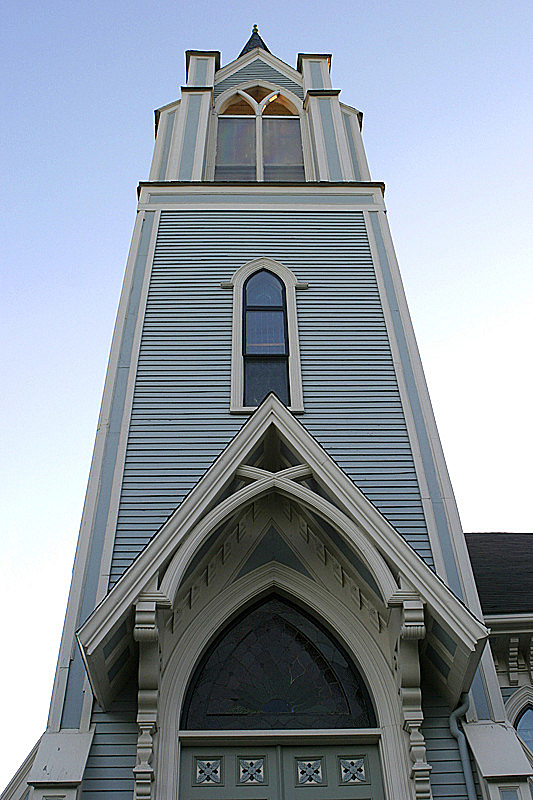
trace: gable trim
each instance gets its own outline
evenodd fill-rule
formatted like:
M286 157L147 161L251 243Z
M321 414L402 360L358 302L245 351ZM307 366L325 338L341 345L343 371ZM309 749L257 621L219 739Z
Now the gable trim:
M280 59L268 52L261 49L256 48L231 62L220 69L215 75L215 87L224 80L257 60L261 60L287 77L300 86L303 86L303 79L301 73L291 67Z
M128 616L135 601L146 590L159 606L171 607L181 575L196 549L214 527L236 510L273 491L292 498L301 505L313 509L330 521L368 565L383 593L385 602L390 606L402 606L406 591L417 593L428 608L462 644L464 665L459 667L457 658L454 683L468 679L473 663L477 662L488 633L485 627L453 594L343 472L296 418L288 411L274 395L269 395L199 482L195 488L128 569L78 632L78 638L93 685L99 681L97 665L105 638ZM271 473L234 493L210 510L210 502L227 486L238 468L255 449L271 424L275 427L279 436L312 471L316 480L336 498L337 506L309 489L289 479L284 471ZM157 589L157 577L164 564L170 564L161 584ZM393 566L397 579L393 577L389 564ZM97 672L93 676L92 662Z

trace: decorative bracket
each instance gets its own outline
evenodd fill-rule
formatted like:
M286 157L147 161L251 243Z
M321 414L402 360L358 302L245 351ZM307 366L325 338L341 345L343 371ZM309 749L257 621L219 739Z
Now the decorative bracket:
M420 664L418 642L425 637L426 631L424 619L424 605L419 596L414 593L404 596L402 604L402 623L397 645L400 686L400 693L405 729L409 736L409 750L412 763L411 777L414 782L416 800L432 800L432 794L429 776L431 768L426 759L426 746L421 727L423 721L422 702L420 683Z
M154 779L153 758L153 737L157 729L157 715L160 669L159 642L156 614L156 602L152 599L145 599L141 596L136 605L134 638L139 644L138 697L138 711L137 716L138 732L136 765L133 771L135 784L134 793L134 800L150 800L152 783Z

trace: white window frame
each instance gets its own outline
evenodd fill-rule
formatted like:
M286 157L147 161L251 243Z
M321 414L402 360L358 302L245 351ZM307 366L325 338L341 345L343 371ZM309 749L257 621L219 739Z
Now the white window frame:
M256 123L256 170L257 182L263 183L262 122L262 109L266 103L278 96L282 98L296 109L300 122L300 133L302 145L304 172L304 182L316 180L314 169L310 137L306 112L302 102L298 97L282 87L266 81L258 80L251 80L225 91L217 98L212 117L210 128L208 146L208 156L206 166L206 180L214 180L219 115L221 115L233 99L246 93L248 89L259 86L271 92L259 104L248 95L244 98L254 108ZM293 118L297 115L287 114L288 118ZM273 183L268 181L269 187ZM229 119L234 115L228 115Z
M265 257L261 257L242 265L234 274L230 281L221 283L222 288L233 289L232 343L231 386L230 413L252 413L256 406L244 406L244 367L243 344L243 312L244 304L243 295L245 282L253 274L261 270L268 270L278 277L285 285L288 341L288 359L290 410L297 413L304 411L296 300L296 290L309 288L307 283L299 281L291 270L275 260Z

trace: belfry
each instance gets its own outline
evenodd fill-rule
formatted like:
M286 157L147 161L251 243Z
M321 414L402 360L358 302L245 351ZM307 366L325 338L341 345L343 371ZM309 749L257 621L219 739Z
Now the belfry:
M389 230L382 183L371 179L362 139L362 112L344 103L330 81L331 55L300 52L295 69L271 54L256 26L237 59L221 67L220 52L188 50L181 97L156 111L156 142L149 180L139 183L137 215L113 340L47 729L5 792L2 800L438 800L530 800L533 703L532 613L520 598L514 608L481 606L428 395ZM482 573L477 534L467 542Z

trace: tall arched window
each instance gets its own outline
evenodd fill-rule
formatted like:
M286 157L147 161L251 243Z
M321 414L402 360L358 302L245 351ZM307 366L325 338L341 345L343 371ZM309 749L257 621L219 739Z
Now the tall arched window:
M274 392L285 405L289 405L290 401L288 360L289 356L285 286L281 280L268 270L263 269L251 275L244 284L243 343L244 373L244 406L258 406L269 392Z
M304 410L296 300L296 290L306 289L309 284L298 280L292 271L279 262L266 257L260 257L244 264L233 274L231 281L221 283L222 288L233 290L231 389L230 409L232 413L248 413L253 411L270 392L274 392L292 411L298 413Z
M295 107L279 92L272 92L264 87L256 86L237 93L223 107L218 122L215 176L215 181L304 181L305 177L299 116Z

